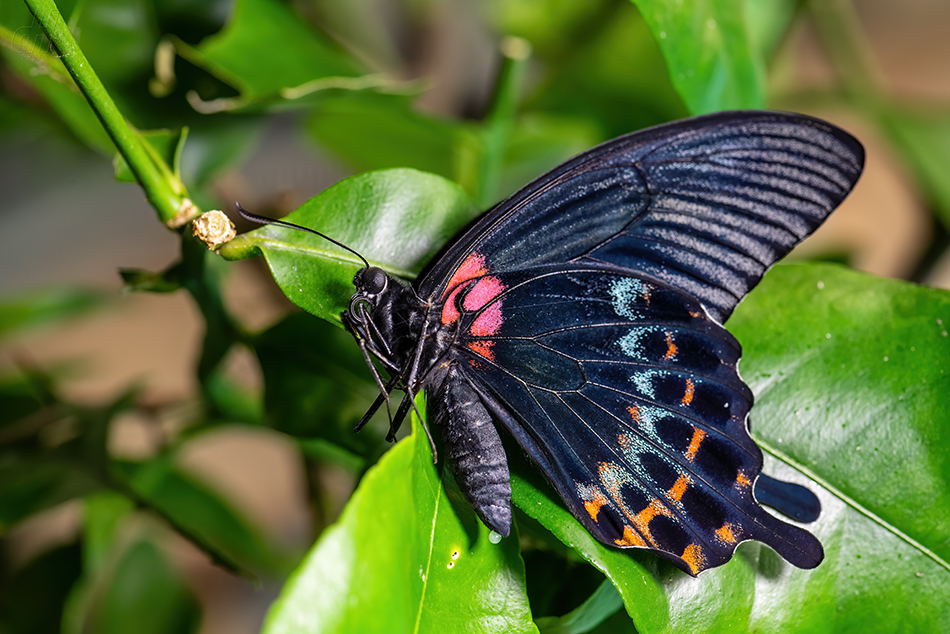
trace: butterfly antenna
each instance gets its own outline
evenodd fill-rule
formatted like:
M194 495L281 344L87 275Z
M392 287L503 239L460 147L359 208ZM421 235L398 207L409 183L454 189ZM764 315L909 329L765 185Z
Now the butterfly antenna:
M247 211L236 201L235 205L240 216L246 220L260 224L270 224L303 231L311 233L321 237L333 244L356 255L364 264L366 268L370 268L370 265L366 258L353 249L342 243L324 234L309 228L281 220L261 216Z

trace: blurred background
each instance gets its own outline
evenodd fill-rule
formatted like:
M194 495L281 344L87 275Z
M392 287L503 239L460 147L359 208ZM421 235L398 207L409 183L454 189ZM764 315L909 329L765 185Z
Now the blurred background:
M20 0L0 0L0 303L0 375L6 400L0 435L0 632L55 631L79 601L95 602L87 564L95 539L85 518L90 504L82 478L53 476L45 464L22 471L8 450L22 440L9 426L42 383L50 392L30 413L46 431L31 441L35 458L70 434L68 421L108 415L108 455L124 464L143 465L173 454L175 470L196 488L186 495L208 495L263 554L236 559L255 572L252 580L214 565L207 551L169 527L159 504L149 514L118 509L108 548L124 554L99 553L119 576L125 561L163 571L150 587L178 610L182 631L237 634L256 632L285 575L342 508L362 469L276 424L260 424L261 363L247 347L233 346L220 366L227 385L250 401L244 414L210 410L195 371L206 332L201 310L186 292L142 293L117 271L162 272L179 258L180 238L160 225L137 185L115 181L111 144L42 54L50 49ZM234 1L92 0L58 3L82 47L122 111L141 130L190 128L180 159L181 178L200 207L231 210L235 200L254 211L282 216L342 177L369 169L409 165L459 181L484 208L560 161L610 137L691 114L673 83L657 41L632 2L389 0L264 2L279 36L257 51L245 21L235 28ZM867 272L950 289L950 4L942 0L792 2L748 0L748 20L767 65L767 107L820 116L854 133L868 148L867 168L855 191L830 221L793 256L836 260ZM491 111L503 54L513 35L530 44L502 173L492 187L470 185L466 151ZM259 260L215 264L229 313L249 332L263 332L293 312ZM297 94L267 86L311 60L350 83L297 86ZM46 603L43 624L17 612L20 595ZM352 423L366 400L365 385L357 400L337 405L333 415ZM262 78L239 74L242 64L264 68ZM298 342L321 350L327 338ZM51 403L59 426L45 425ZM28 593L42 579L42 600ZM124 393L136 406L117 405ZM236 3L250 13L258 3ZM105 509L115 500L94 500Z

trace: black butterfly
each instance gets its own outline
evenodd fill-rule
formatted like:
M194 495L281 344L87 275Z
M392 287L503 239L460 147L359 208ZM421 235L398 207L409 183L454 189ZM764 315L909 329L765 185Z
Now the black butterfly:
M737 373L740 345L721 325L769 267L818 227L851 190L863 168L864 149L852 136L822 121L800 115L764 112L727 112L670 123L614 139L560 165L487 212L410 286L367 263L353 279L357 289L343 318L373 370L382 393L366 419L398 388L407 392L392 422L391 436L410 409L414 395L425 389L431 419L440 424L456 479L478 515L491 530L507 537L512 522L508 463L496 425L500 425L521 445L579 521L605 545L653 549L691 574L728 562L739 542L752 539L766 543L796 567L815 568L823 557L821 544L807 531L778 520L759 506L752 491L762 468L762 455L746 429L753 396ZM373 358L391 375L387 381L377 374Z

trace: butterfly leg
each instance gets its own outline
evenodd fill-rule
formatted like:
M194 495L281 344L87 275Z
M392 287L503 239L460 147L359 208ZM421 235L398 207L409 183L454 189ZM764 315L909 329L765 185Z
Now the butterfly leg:
M390 423L391 433L394 433L393 426L393 417L389 409L389 405L385 395L389 394L395 386L398 381L398 377L392 377L385 387L385 390L381 392L353 430L356 433L360 432L362 429L375 414L383 403L386 402ZM397 413L399 420L396 424L396 429L398 429L401 419L399 412L403 410L401 405ZM403 412L401 417L405 417L405 412Z
M437 388L432 403L434 418L441 426L450 461L454 464L454 472L458 484L477 514L490 529L504 536L510 535L512 513L510 504L511 494L509 471L505 452L491 416L472 387L460 376L454 366L448 369L444 380Z

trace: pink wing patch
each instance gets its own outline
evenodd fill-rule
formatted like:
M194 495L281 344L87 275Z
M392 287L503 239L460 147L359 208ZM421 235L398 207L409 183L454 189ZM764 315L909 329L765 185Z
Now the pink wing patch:
M507 287L498 277L488 275L484 256L477 253L471 253L456 271L450 280L443 295L444 302L441 315L442 324L448 325L457 322L461 315L457 306L458 294L467 288L462 301L462 308L469 312L482 311L472 323L468 335L474 337L487 337L498 333L504 320L501 300L494 301ZM487 360L493 360L492 346L494 342L487 340L467 342L467 347ZM464 284L476 278L480 278L471 285Z
M476 282L474 286L467 294L462 305L466 311L475 311L483 307L507 288L497 277L484 277Z

